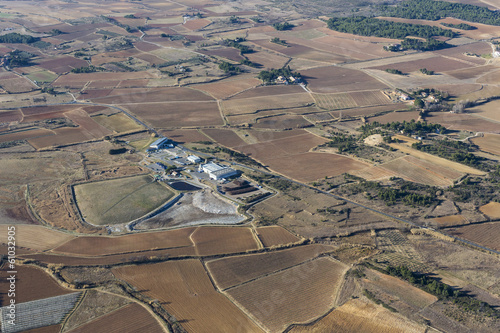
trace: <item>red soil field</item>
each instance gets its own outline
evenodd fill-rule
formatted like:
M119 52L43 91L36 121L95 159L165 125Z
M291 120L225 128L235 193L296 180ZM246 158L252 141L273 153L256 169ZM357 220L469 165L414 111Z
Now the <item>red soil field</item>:
M16 303L21 303L45 298L67 294L73 292L60 286L55 280L41 269L33 266L21 265L17 264L16 267L17 274L16 275ZM11 301L8 295L8 282L6 279L9 275L7 272L8 268L5 264L4 267L0 272L2 277L0 283L1 289L0 298L1 304L7 304Z
M215 129L204 129L203 132L216 142L222 145L230 148L239 146L246 145L246 142L237 135L233 130Z
M498 236L500 233L500 223L492 222L493 223L474 224L461 227L447 229L447 232L453 235L473 242L478 244L495 250L500 252L500 239Z
M196 255L194 247L183 247L179 248L175 248L171 249L137 252L126 254L109 255L98 257L83 257L63 255L37 254L28 254L21 256L24 258L33 259L47 264L51 263L56 264L60 264L68 266L78 266L101 265L112 265L126 263L132 263L138 260L143 261L149 258L159 257L166 258L182 258L188 256L194 256Z
M85 131L89 133L92 137L96 138L100 138L113 133L112 131L100 125L93 120L84 110L80 109L75 109L77 110L72 110L65 113L64 115L74 123L78 125Z
M282 129L296 128L311 125L311 123L299 115L284 115L280 116L276 116L263 118L257 120L257 123L252 126L253 128Z
M247 58L251 61L261 65L265 68L280 68L284 66L289 60L289 58L284 56L269 52L264 51L257 52L246 54Z
M233 97L239 99L245 98L249 98L267 96L284 95L288 94L303 93L304 89L297 85L273 85L269 86L261 86L249 89Z
M171 139L176 142L183 144L184 143L188 143L200 141L206 141L210 139L197 130L186 130L178 129L176 130L160 130L161 134Z
M98 318L84 325L78 327L70 331L72 333L83 333L87 332L100 333L118 332L137 333L149 332L154 333L162 333L166 331L150 313L140 305L136 303L132 303L112 312Z
M137 55L134 57L145 61L151 64L158 65L166 62L165 61L165 60L158 57L157 56L145 53L144 53Z
M88 64L85 60L79 59L69 56L64 56L52 60L44 61L39 63L38 66L56 73L59 74L65 73L70 71L74 68L78 68L88 66Z
M39 149L52 146L56 146L68 144L81 142L91 140L96 138L92 134L82 128L64 127L60 128L54 129L55 135L28 139L28 141L34 148Z
M13 110L11 111L0 111L0 123L5 123L17 121L21 121L22 117L23 117L21 112L19 111L21 110Z
M221 48L219 49L203 50L197 51L200 53L213 56L217 56L225 58L233 61L238 62L244 58L240 55L240 51L234 48Z
M417 60L397 63L380 66L371 67L368 69L377 69L381 70L392 69L396 69L401 71L405 73L413 72L423 68L437 72L443 72L466 68L472 67L474 65L469 64L459 61L442 57L443 56L437 56L430 58Z
M193 245L189 237L196 228L183 228L183 229L146 233L128 235L115 237L79 237L67 242L53 250L55 252L74 254L83 256L88 255L92 256L97 255L104 255L160 249L183 247L188 247Z
M329 176L336 176L354 170L365 169L368 165L362 162L341 155L321 153L308 152L300 154L287 156L274 159L266 159L262 161L272 169L282 174L303 182L308 182Z
M227 98L239 92L244 90L255 86L261 84L261 81L257 79L252 77L241 79L228 79L216 82L203 84L191 85L192 88L206 92L214 97L214 98L221 99Z
M308 83L308 87L314 92L323 93L339 92L381 89L388 88L383 83L360 71L344 68L332 66L320 67L303 71L300 73L304 76Z
M332 306L343 275L347 268L344 264L339 263L327 258L320 258L274 274L260 278L254 281L230 289L227 293L242 307L249 312L271 332L282 332L291 323L305 323L317 318L327 312Z
M77 98L81 100L84 99L95 99L105 97L109 95L113 90L114 89L85 89L83 93Z
M160 47L154 44L141 41L134 43L134 47L138 50L144 52L150 52L159 49Z
M221 332L263 332L260 328L255 324L239 309L226 298L215 290L201 262L197 260L167 261L159 264L120 267L112 270L115 276L131 284L148 296L159 301L168 312L174 315L177 319L188 332L213 332L214 327Z
M487 66L480 66L472 68L465 69L452 71L448 72L447 74L458 79L463 80L479 77L480 76L487 73L498 70L498 67L490 65L485 65ZM483 82L482 78L481 78L476 82L481 83L489 83L487 82ZM490 74L487 74L486 77ZM487 81L487 79L486 80L483 81Z
M110 104L141 103L167 102L182 101L210 101L214 99L203 92L188 88L181 87L179 88L122 88L113 89L106 97L100 98L94 98L93 100L99 103Z
M60 325L52 325L34 329L24 331L24 333L59 333L61 329L62 325L58 324Z
M212 21L205 19L192 19L194 20L189 20L185 23L183 24L183 28L184 27L191 30L197 30L202 28L206 26L212 22Z
M41 137L52 136L55 134L49 130L43 129L31 129L29 130L17 132L10 132L2 133L0 136L0 142L6 142L20 140L32 139Z
M219 288L223 290L246 282L299 264L316 257L323 253L334 250L334 247L325 246L325 245L314 244L283 250L257 254L247 255L218 259L206 263L207 267L211 275Z
M249 228L233 227L199 227L191 236L191 238L195 244L197 254L202 255L210 255L228 253L236 253L245 252L248 250L254 250L258 248L256 241L253 234Z
M262 243L266 247L270 247L276 245L287 244L296 242L300 239L283 228L278 226L268 226L266 227L260 227L256 229L257 234Z
M198 126L219 125L223 124L217 103L213 102L172 102L169 103L135 104L125 104L119 106L125 107L140 118L148 122L155 127L166 128L189 126Z

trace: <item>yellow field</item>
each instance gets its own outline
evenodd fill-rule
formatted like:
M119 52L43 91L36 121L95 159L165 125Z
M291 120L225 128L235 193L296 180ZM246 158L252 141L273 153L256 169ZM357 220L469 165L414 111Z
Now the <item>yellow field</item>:
M500 114L499 110L500 106L500 100L495 100L482 105L478 106L471 109L472 111L473 112L480 116L496 121L500 121Z
M500 219L500 203L496 202L491 202L487 204L480 207L479 210L484 214L493 219Z
M138 124L133 120L124 114L122 113L117 113L110 115L101 115L93 116L92 119L101 125L113 131L118 133L131 131L143 129L143 127Z
M432 219L441 227L445 227L457 225L462 225L468 223L468 221L461 215L451 215Z
M471 140L474 144L478 145L480 149L484 151L495 155L500 156L500 135L494 134L484 134L484 136L480 137L472 138ZM500 130L500 126L499 124L499 128Z
M36 225L16 225L15 229L16 247L24 247L36 250L43 251L54 248L74 238L74 236L61 232ZM0 225L0 242L7 244L8 240L8 234L7 225Z
M442 158L423 152L413 149L403 144L390 143L390 146L403 152L424 160L434 163L440 166L444 166L445 167L450 168L456 171L476 175L483 175L486 173L481 171L465 165Z
M189 332L213 332L215 327L218 332L261 332L263 331L239 309L226 298L215 290L200 261L191 259L192 260L172 261L149 265L119 267L112 270L117 278L127 281L148 296L159 301L182 325Z
M375 332L392 333L422 333L426 332L426 327L422 325L412 322L400 315L393 313L383 307L365 301L360 299L353 299L336 309L316 323L309 326L298 326L289 331L290 333L331 332L354 333L371 333Z
M327 312L332 306L343 276L347 269L346 265L328 258L324 257L294 267L247 283L228 290L227 294L238 304L247 311L271 332L282 332L291 323L307 323Z

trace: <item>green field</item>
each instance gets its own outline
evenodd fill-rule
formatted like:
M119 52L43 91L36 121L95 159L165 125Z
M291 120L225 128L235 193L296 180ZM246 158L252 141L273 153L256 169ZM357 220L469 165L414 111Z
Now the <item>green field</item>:
M175 194L165 186L157 182L153 181L151 177L147 175L122 178L78 185L74 187L77 204L85 220L90 223L97 225L110 225L124 223L131 221L144 215L160 206L172 197Z
M58 75L49 71L41 71L39 72L34 72L27 75L31 80L36 81L40 83L48 83L54 81L58 76Z
M122 113L118 113L110 115L101 115L93 116L92 119L101 125L109 129L118 133L131 131L136 130L140 130L144 128L126 115Z

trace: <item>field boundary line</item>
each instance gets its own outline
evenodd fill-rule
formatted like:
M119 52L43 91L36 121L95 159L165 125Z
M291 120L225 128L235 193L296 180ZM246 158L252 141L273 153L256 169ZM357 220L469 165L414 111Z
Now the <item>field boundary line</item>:
M233 286L231 286L221 290L222 292L226 292L230 290L250 283L260 279L263 278L273 275L304 264L324 257L330 257L327 251L322 253L321 252L316 255L316 256L291 266L276 270L259 276L243 282ZM259 254L257 253L253 253L249 255L255 254ZM334 250L330 251L328 252L333 252ZM286 247L285 249L282 250L286 250ZM263 252L266 253L266 251Z
M61 324L60 332L64 332L63 331L67 322L74 314L81 305L88 294L88 290L84 290L77 303L73 308L65 317L62 321Z

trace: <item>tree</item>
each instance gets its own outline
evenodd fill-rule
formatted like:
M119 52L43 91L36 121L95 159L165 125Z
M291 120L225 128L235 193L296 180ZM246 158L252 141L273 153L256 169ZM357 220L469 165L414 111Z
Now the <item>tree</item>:
M418 98L416 98L414 102L415 107L419 108L423 108L425 105L424 101L422 99Z

